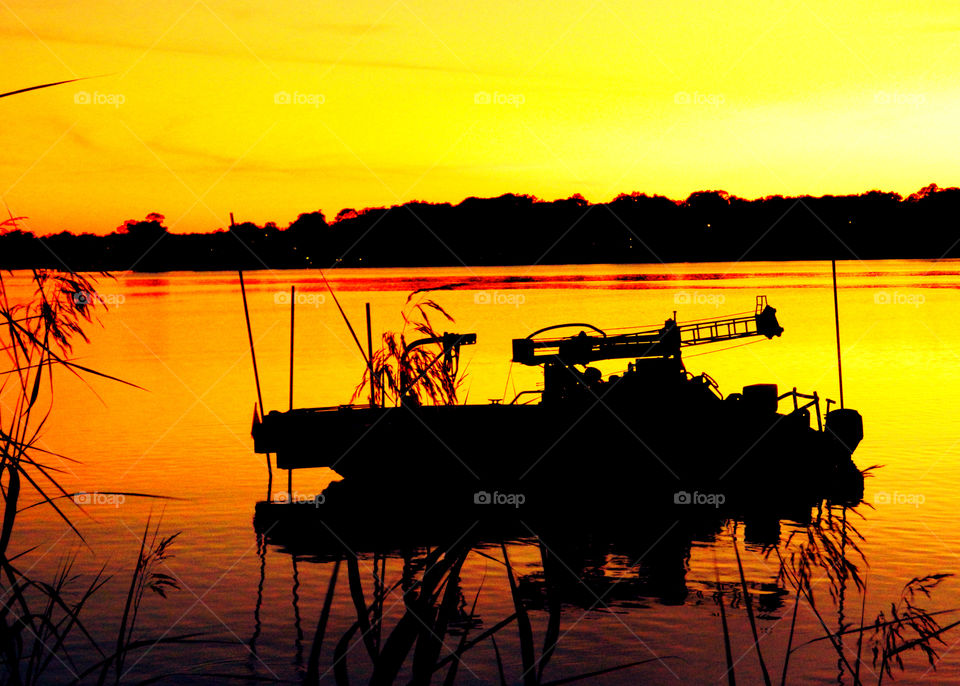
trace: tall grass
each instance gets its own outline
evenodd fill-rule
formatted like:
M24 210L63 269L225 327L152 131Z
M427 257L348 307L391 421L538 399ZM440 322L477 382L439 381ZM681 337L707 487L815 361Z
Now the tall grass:
M472 681L479 678L467 660L471 652L489 643L493 651L497 677L500 683L522 683L531 686L549 686L593 680L601 676L673 657L639 659L600 669L551 680L546 678L547 665L560 644L560 600L548 603L549 615L541 656L537 658L533 622L519 591L517 577L505 544L501 544L502 560L476 550L464 539L451 544L439 546L420 555L406 553L401 577L390 584L376 581L379 572L375 572L372 598L363 589L360 558L348 549L343 551L347 569L347 579L356 617L334 646L326 672L321 670L321 657L334 590L339 581L340 560L333 565L304 684L312 686L331 673L339 686L350 684L350 675L360 671L356 661L364 655L371 671L370 684L382 686L397 683L425 686L441 676L444 686L451 686L463 675ZM481 625L477 610L487 577L482 577L472 597L465 595L461 579L461 570L471 554L481 555L502 567L512 598L514 611L473 635ZM513 624L517 627L522 672L510 674L501 648L505 630ZM388 607L402 604L402 613L392 626L386 627L385 602ZM378 631L386 632L380 644L367 639ZM544 570L556 567L543 557ZM541 545L541 556L549 555Z
M778 585L791 590L794 600L780 680L781 686L792 683L789 670L796 652L813 645L827 642L835 653L841 682L848 678L853 686L863 686L870 677L880 686L884 680L908 668L903 656L911 653L922 655L931 668L935 668L939 656L938 645L944 646L943 634L960 625L960 620L945 625L939 624L942 618L960 611L956 609L929 611L921 605L950 574L938 573L911 579L905 584L899 598L878 614L872 622L864 621L867 587L859 568L867 563L860 547L864 537L848 519L849 508L844 507L839 517L828 507L826 517L818 517L802 532L793 532L785 542L770 546L763 552L768 558L773 556L778 565ZM743 598L753 640L749 650L757 657L763 683L771 683L747 585L737 537L737 529L734 525L731 535ZM727 676L730 684L734 684L736 671L730 655L731 634L726 617L723 596L718 590L717 601L720 605L721 630L727 653ZM842 610L849 584L861 595L860 623L854 624L844 620ZM797 617L801 604L812 615L819 629L819 634L798 643ZM836 608L839 628L833 631L828 624L829 607ZM865 645L870 645L872 669L867 669L863 653ZM843 643L846 637L856 638L855 647L852 651ZM824 586L829 597L829 606L822 597ZM801 684L809 675L797 676Z
M73 461L42 447L42 434L54 408L56 375L66 373L85 379L94 376L121 381L76 363L71 357L75 340L88 341L83 327L96 321L97 296L93 278L70 272L31 270L29 287L12 291L4 274L0 271L0 349L4 353L0 379L0 493L3 503L0 524L0 677L5 684L45 684L52 665L73 676L73 683L120 684L127 655L158 643L176 643L193 637L168 636L159 641L135 640L135 629L145 592L150 590L162 596L178 587L176 580L158 570L168 557L175 536L161 536L158 524L147 522L115 639L109 647L89 632L82 618L97 592L111 579L102 569L85 582L74 572L75 558L66 558L51 582L40 580L19 565L35 548L13 552L10 545L20 517L35 507L48 507L83 541L83 536L72 520L72 514L83 509L59 482L64 471L49 460ZM93 656L93 664L82 665L67 648L75 638L84 645L83 655ZM4 227L16 226L16 218L3 222ZM32 495L36 501L24 503Z
M458 391L464 380L459 368L459 357L454 354L438 360L443 352L441 344L434 344L417 347L406 353L406 346L419 339L439 337L443 333L437 329L434 319L438 317L453 324L455 320L440 304L425 295L422 289L409 295L400 313L403 324L400 331L387 331L382 335L381 348L374 352L372 364L376 403L383 408L389 397L396 401L405 392L412 393L420 404L453 405L458 403ZM363 377L354 392L351 401L369 395L370 373L366 368Z
M171 554L169 550L177 534L162 537L159 525L146 524L112 651L108 653L84 625L81 616L91 599L110 579L102 568L76 592L71 592L81 579L73 573L75 558L66 558L51 583L38 580L16 563L36 548L12 554L10 546L19 513L39 505L51 508L82 542L83 536L57 501L71 502L71 497L57 480L62 470L46 462L50 457L69 462L74 460L41 447L41 434L53 408L55 371L85 378L96 376L127 383L77 363L70 358L75 339L87 340L83 327L93 322L98 301L94 280L71 271L31 270L33 293L17 301L0 271L0 351L5 353L0 375L0 494L4 503L0 531L0 676L4 683L19 685L46 683L46 676L54 659L74 677L72 682L122 683L125 660L131 652L157 645L193 641L191 636L165 636L155 640L134 639L140 606L147 588L163 597L179 586L174 578L157 570ZM82 669L67 648L68 639L78 634L97 661ZM0 93L3 98L83 80L75 78ZM22 217L11 217L0 222L0 233L20 228ZM37 503L20 506L28 488L40 498Z

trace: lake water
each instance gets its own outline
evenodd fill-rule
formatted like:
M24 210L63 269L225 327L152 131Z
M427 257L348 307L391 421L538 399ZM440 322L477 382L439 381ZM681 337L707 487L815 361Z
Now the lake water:
M101 279L102 324L88 327L90 342L74 349L79 363L138 384L144 391L97 378L86 383L59 373L54 411L44 430L42 447L78 459L77 465L51 457L66 491L151 493L172 498L164 501L133 498L70 510L87 546L44 507L21 513L12 549L40 546L20 563L38 579L50 578L67 555L76 555L76 570L90 575L104 565L116 575L84 612L91 633L111 640L146 519L161 517L164 532L181 532L166 570L183 586L166 600L152 595L144 601L137 635L144 637L200 632L219 643L177 648L159 646L129 659L130 679L177 672L301 680L334 565L329 557L260 541L252 526L254 504L266 496L265 456L253 454L250 428L256 396L236 273L174 273ZM539 383L537 370L510 365L511 339L562 322L591 322L607 330L647 324L656 328L677 309L680 322L753 310L755 294L767 294L785 330L783 336L709 354L696 347L683 356L690 372L708 371L726 395L749 383L768 383L838 399L831 265L822 263L745 263L731 264L614 265L330 271L327 277L362 337L364 303L372 304L374 331L397 329L406 296L415 289L457 284L431 295L457 319L448 329L478 334L478 344L462 349L467 402L506 398ZM960 415L960 262L887 261L838 263L845 402L863 414L866 437L853 457L860 468L882 464L866 482L865 504L845 514L862 535L867 622L898 599L903 585L915 576L960 570ZM704 528L639 514L636 521L615 522L616 537L595 536L572 560L563 532L520 531L506 546L525 593L538 657L550 616L541 597L544 549L573 581L562 595L559 642L542 678L547 681L651 658L666 658L587 681L591 683L726 683L721 619L714 596L720 576L739 683L762 683L746 612L733 596L740 584L732 541L737 538L748 582L757 598L763 657L778 682L794 605L793 594L778 592L776 559L763 556L761 540L735 521ZM318 272L249 272L245 278L266 409L288 408L289 286L297 285L294 406L346 404L364 369L362 360ZM478 596L474 636L515 612L500 545L480 547L468 555L460 575L466 611ZM896 683L955 683L960 677L960 629L944 634L937 671L930 671L922 655L909 655ZM334 683L334 647L357 617L342 565L320 661L321 683ZM791 683L836 682L838 658L827 641L801 647L791 656ZM859 622L863 598L850 581L838 607L820 579L817 604L832 631L840 621ZM498 682L494 645L488 639L465 655L457 683ZM521 682L521 651L516 621L495 634L508 683ZM948 578L923 605L930 610L960 608L960 583ZM355 634L344 662L357 683L370 674L370 660ZM332 479L327 470L300 470L294 474L294 491L315 494ZM802 602L793 646L824 635L818 621ZM374 552L360 549L358 567L368 601L373 588ZM400 577L404 560L392 552L382 563L388 587ZM402 612L396 592L386 600L385 637ZM778 536L784 541L804 526L783 520ZM18 272L7 285L24 290L26 276ZM177 683L210 683L210 679L185 675ZM874 683L866 647L865 683ZM57 666L51 674L65 678L69 668ZM74 656L81 666L94 658L82 653ZM608 374L621 364L598 364Z

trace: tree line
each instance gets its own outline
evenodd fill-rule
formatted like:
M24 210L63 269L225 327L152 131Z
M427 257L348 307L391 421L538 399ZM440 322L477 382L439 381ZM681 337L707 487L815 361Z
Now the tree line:
M68 267L77 271L138 271L415 266L677 262L692 261L941 258L960 256L960 188L941 188L932 184L908 196L874 190L859 195L740 198L722 191L698 191L681 201L641 193L621 194L609 202L592 204L579 195L548 202L529 195L506 194L496 198L467 198L458 204L415 201L390 207L342 210L329 223L322 211L303 213L284 229L271 222L261 226L246 221L209 233L180 234L168 232L163 214L151 213L141 220L128 220L107 236L65 232L37 237L9 219L0 230L0 268Z

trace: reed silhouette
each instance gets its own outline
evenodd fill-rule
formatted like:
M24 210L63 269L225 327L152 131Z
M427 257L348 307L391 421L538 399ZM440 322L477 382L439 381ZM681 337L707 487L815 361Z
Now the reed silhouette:
M174 578L158 569L168 560L175 535L160 535L160 521L147 520L112 646L92 634L82 618L94 597L111 579L103 567L85 582L74 571L75 557L66 557L52 580L46 582L33 573L33 566L21 567L36 547L15 553L9 549L21 513L38 506L49 506L82 542L84 538L60 503L67 499L79 507L77 494L68 493L58 480L62 471L49 460L68 461L72 459L42 448L42 432L54 403L54 374L61 369L82 378L96 376L127 383L72 361L72 344L77 337L87 341L83 326L94 322L98 301L94 279L70 271L31 269L32 292L24 299L11 294L0 270L0 349L6 354L0 373L6 400L0 422L0 491L4 505L0 532L0 589L5 600L0 618L0 680L15 685L48 683L54 669L62 665L67 671L59 677L65 684L126 682L125 664L129 655L158 646L192 643L195 635L166 635L150 640L135 637L140 609L147 589L163 597L180 586ZM79 665L67 649L76 636L93 654L92 664ZM0 234L22 236L22 216L0 221ZM0 94L1 98L82 80L78 78L39 85ZM136 493L100 493L105 496L155 497ZM32 496L40 500L24 506L22 500Z
M8 599L0 616L0 676L6 684L46 684L52 668L66 667L69 683L120 683L125 680L125 665L128 655L161 644L180 644L194 641L198 637L178 634L147 640L135 636L141 606L147 589L165 598L167 592L179 588L175 579L161 570L169 556L176 535L160 534L160 521L147 521L123 608L118 608L117 636L111 645L93 634L82 619L100 589L112 579L103 568L86 581L74 572L75 557L66 557L51 581L40 579L25 564L34 548L13 552L10 545L18 523L34 507L49 506L82 542L83 535L74 523L68 507L82 509L85 494L70 493L59 483L63 470L51 462L71 462L71 458L42 448L43 430L55 400L54 377L59 369L82 378L96 376L127 383L72 361L73 340L85 339L84 326L95 321L98 300L93 278L73 273L35 270L31 273L32 289L25 298L12 293L0 271L0 349L5 352L2 374L6 401L0 431L0 490L4 506L0 535L0 589ZM93 660L90 665L76 664L66 650L75 637L85 643ZM154 497L135 493L100 492L99 497Z
M442 334L430 319L431 313L455 324L455 319L438 303L425 295L427 289L409 294L401 314L403 328L398 332L388 331L383 334L380 348L374 353L372 365L365 369L363 377L351 397L351 403L362 397L374 397L376 406L385 406L391 399L395 401L409 394L408 399L418 404L457 405L457 391L466 379L459 371L459 357L443 360L443 344L439 342L408 348L414 341L410 336L416 336L419 340L430 339L440 341ZM371 396L371 383L374 390Z
M716 514L690 513L671 526L664 512L623 510L620 515L564 517L563 513L531 524L525 517L468 522L442 533L425 520L408 520L404 530L372 537L370 522L331 522L330 526L270 531L267 540L294 559L324 566L329 573L324 585L298 589L300 594L324 597L306 668L302 671L303 683L370 681L378 684L477 681L480 666L501 683L554 684L588 681L630 670L623 683L634 683L684 668L681 657L664 654L651 657L644 643L637 642L635 657L621 651L614 666L597 654L594 670L578 656L579 671L567 667L571 650L583 649L575 630L585 613L644 613L651 603L717 608L717 644L725 646L727 668L720 682L808 683L810 667L836 664L838 683L876 683L924 663L935 668L946 633L958 626L957 609L929 611L922 606L951 575L938 572L906 581L902 592L872 622L863 618L868 590L861 571L867 563L861 548L864 537L853 523L861 509L825 502L806 511L806 520L787 522L792 532L751 545L742 522L748 517L782 520L763 512L732 518ZM734 577L693 580L701 588L686 589L692 551L713 540L735 560ZM774 562L773 570L753 579L747 574L747 560ZM516 550L537 550L536 563L526 554L523 574L511 562ZM782 656L761 647L777 641L760 633L778 633ZM815 621L802 630L796 619L801 606ZM847 619L849 597L858 598L857 621ZM513 611L490 616L490 610L507 604ZM837 659L833 663L824 655L823 644Z
M786 540L766 548L765 556L777 558L778 566L777 583L793 592L793 607L786 650L783 659L780 685L791 683L788 677L792 657L798 651L817 643L828 642L836 653L838 669L837 682L844 683L848 678L854 686L859 686L874 678L879 686L886 676L892 678L894 669L905 671L904 655L911 652L922 654L931 668L935 668L938 657L937 644L945 645L942 635L960 625L960 620L940 625L941 618L960 612L960 608L934 611L925 610L917 601L922 596L929 599L938 586L952 574L940 572L907 580L899 597L889 604L890 617L882 610L871 624L863 620L868 590L859 570L867 562L859 545L865 538L848 518L861 515L856 508L829 505L821 510L802 532L792 532ZM802 603L814 615L822 633L795 646L797 613ZM764 683L770 685L772 680L765 663L751 605L748 599L745 604L753 635L752 649L759 663ZM861 598L859 624L845 620L845 603L850 584ZM821 581L826 581L831 607L836 614L838 630L831 630L827 623L827 611L817 597L816 589ZM748 598L735 526L731 536L744 597ZM727 652L727 678L734 684L736 669ZM872 654L869 670L863 653L867 640ZM855 638L855 649L851 650L843 644L847 637ZM723 628L725 644L730 642L729 630L725 622ZM722 593L718 593L717 602L723 603Z
M462 567L473 551L467 537L422 552L409 550L402 553L403 565L400 577L390 582L386 577L385 555L373 553L373 593L365 591L363 584L360 556L342 547L334 560L303 683L316 685L331 673L338 684L349 683L351 674L368 673L370 684L393 684L404 674L409 674L409 684L429 684L440 678L444 684L453 684L467 670L471 679L477 678L464 657L490 642L502 684L506 682L505 665L496 638L510 627L516 626L523 670L518 679L526 684L553 684L572 683L673 658L667 657L638 659L549 681L544 675L558 647L562 606L558 595L548 600L549 619L538 658L528 604L522 593L523 580L516 575L505 544L500 544L501 559L482 553L502 567L515 611L486 627L476 608L488 582L485 576L473 594L467 595L461 580ZM329 630L331 610L344 561L347 569L346 581L356 617L340 637L324 662L324 641ZM368 666L356 666L357 653L351 648L362 644ZM384 607L403 605L399 618L391 617ZM544 563L551 555L541 547Z

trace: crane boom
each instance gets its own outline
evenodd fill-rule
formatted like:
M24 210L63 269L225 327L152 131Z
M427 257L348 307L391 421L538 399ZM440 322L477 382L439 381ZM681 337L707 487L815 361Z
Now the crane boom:
M526 338L513 340L513 361L533 367L550 361L568 365L589 363L602 360L630 358L679 357L681 348L763 335L769 338L782 335L783 329L776 320L776 310L767 303L766 296L759 295L753 315L722 318L678 325L673 319L666 320L664 328L609 336L602 332L598 335L589 335L584 331L571 337L540 339Z

